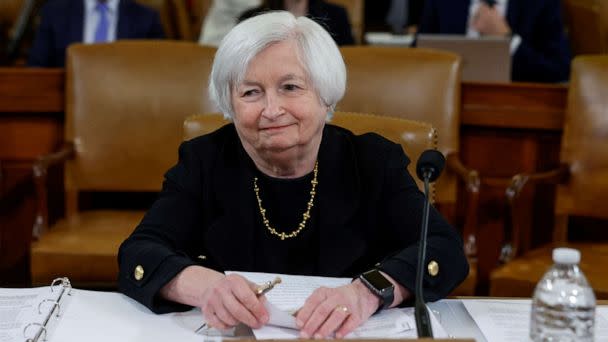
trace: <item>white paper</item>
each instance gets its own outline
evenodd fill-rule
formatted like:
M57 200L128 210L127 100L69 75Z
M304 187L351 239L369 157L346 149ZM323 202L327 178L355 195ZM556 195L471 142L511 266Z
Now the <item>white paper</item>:
M286 311L280 309L269 301L265 301L264 305L267 310L269 315L269 319L268 324L270 325L294 329L297 329L296 321L294 316L290 312Z
M58 299L59 291L51 292L50 287L40 287L38 288L15 289L5 288L0 288L0 342L6 342L21 341L25 340L23 333L23 329L30 323L42 323L46 318L54 307L54 303L49 301L43 302L47 299L54 301ZM36 335L37 327L30 327L26 332L30 336ZM40 303L40 314L38 310Z
M193 332L201 325L202 317L199 310L193 310L182 313L174 313L159 315L153 313L142 305L120 293L79 290L72 290L73 294L68 309L60 320L51 342L69 342L73 341L102 342L112 341L117 342L149 342L162 341L199 342L203 341L202 336Z
M529 341L529 335L531 304L531 300L463 300L463 303L471 316L488 341L497 342L525 341ZM605 312L603 307L596 312L595 329L595 341L608 341L608 321L599 311Z
M417 338L417 332L413 308L405 308L401 309L393 309L385 310L371 317L362 325L344 338L351 339L371 339L375 338L388 339ZM274 326L265 326L261 328L252 330L257 340L278 339L294 339L299 338L299 331L294 329L285 328ZM447 338L448 335L438 321L432 312L430 315L433 332L435 338Z
M262 284L274 280L278 275L282 279L281 283L276 285L272 290L265 294L266 298L279 309L290 312L294 312L304 305L305 300L311 295L314 290L322 286L326 287L333 288L349 284L353 280L350 278L337 278L278 274L269 273L227 271L225 274L236 273L257 284Z
M365 39L369 44L374 45L387 45L402 46L409 47L414 40L414 34L396 35L386 32L367 32L365 35Z
M338 278L303 276L248 272L225 272L240 274L254 283L261 284L272 280L278 275L283 281L266 294L267 302L266 306L269 312L270 318L269 324L259 329L254 329L253 332L257 339L284 339L299 338L299 333L295 325L295 319L290 315L301 307L314 290L322 286L333 288L351 283L352 278ZM371 317L362 325L345 338L415 338L417 335L413 307L404 309L397 309L385 310ZM432 313L431 319L435 337L449 337Z

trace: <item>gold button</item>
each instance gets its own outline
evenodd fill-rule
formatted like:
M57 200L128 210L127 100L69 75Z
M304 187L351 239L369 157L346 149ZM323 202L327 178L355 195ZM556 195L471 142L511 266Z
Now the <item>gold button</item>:
M144 274L144 269L141 265L137 265L134 271L134 278L139 281L140 280L143 278Z
M434 277L438 274L439 270L439 266L437 262L433 260L434 261L429 262L428 266L427 266L429 274Z

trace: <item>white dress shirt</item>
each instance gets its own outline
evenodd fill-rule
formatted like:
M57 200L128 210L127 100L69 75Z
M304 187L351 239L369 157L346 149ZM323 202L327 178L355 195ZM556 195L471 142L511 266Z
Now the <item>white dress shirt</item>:
M214 0L204 20L199 40L199 44L218 46L223 38L237 23L237 18L247 10L258 6L261 4L262 0Z
M99 12L95 9L99 0L84 0L84 9L85 15L84 19L83 42L87 44L90 44L94 42L95 32L97 28L100 18ZM116 36L118 17L118 12L119 0L106 0L108 8L107 18L109 26L108 29L108 42L112 42L116 40Z
M482 2L481 0L471 0L468 19L467 24L467 31L466 33L467 37L477 38L480 37L480 33L473 28L473 21L474 17L478 10ZM495 8L502 17L506 19L508 0L496 0ZM518 34L514 34L511 39L510 48L511 55L515 54L518 48L521 43L521 38Z

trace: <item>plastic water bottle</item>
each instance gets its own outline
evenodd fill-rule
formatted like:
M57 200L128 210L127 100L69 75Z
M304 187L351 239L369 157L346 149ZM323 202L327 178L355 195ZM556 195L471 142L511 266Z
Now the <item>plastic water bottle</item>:
M580 253L577 249L565 248L557 248L552 251L554 264L543 277L537 285L534 294L532 305L530 331L530 337L535 342L589 342L594 341L594 329L596 298L584 275L578 265L580 261Z

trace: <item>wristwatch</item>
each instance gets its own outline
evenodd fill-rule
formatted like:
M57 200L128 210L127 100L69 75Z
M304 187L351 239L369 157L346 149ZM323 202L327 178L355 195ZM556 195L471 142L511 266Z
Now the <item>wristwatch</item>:
M394 286L387 278L382 275L378 269L373 269L368 271L361 274L359 278L364 285L375 295L380 298L381 304L377 312L387 308L393 303L394 297Z

